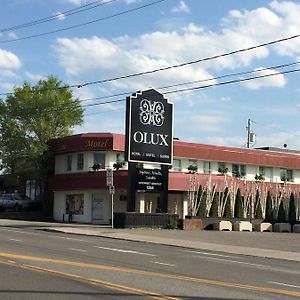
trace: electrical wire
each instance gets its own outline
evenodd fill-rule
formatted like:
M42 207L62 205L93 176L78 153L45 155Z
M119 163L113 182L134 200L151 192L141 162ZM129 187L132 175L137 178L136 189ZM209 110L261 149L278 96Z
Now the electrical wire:
M76 14L89 10L93 9L99 6L105 5L115 1L117 0L104 1L106 0L97 0L81 6L55 14L54 15L42 18L32 21L6 28L0 30L1 33L18 30L24 28L33 26L52 21L57 20L58 17L62 15L66 16L70 16Z
M74 88L81 88L86 86L110 82L128 78L141 76L144 75L151 74L162 71L178 68L185 66L217 59L220 58L252 50L266 46L275 44L279 43L300 37L300 34L292 36L275 40L246 48L238 49L233 51L220 54L195 60L174 65L169 66L162 68L155 69L148 71L140 72L116 77L83 83L79 84L67 85L55 89ZM13 94L13 92L6 93L0 93L0 96L5 95ZM166 0L160 0L161 2Z
M181 89L170 91L164 92L164 94L167 94L184 92L196 90L225 85L231 84L248 81L263 78L269 77L298 72L300 71L300 69L296 69L292 70L285 71L278 73L266 74L252 77L236 79L234 80L227 81L201 86L189 88ZM117 100L113 100L97 103L82 105L83 108L90 107L120 102L127 100L125 99L119 99Z
M158 90L162 90L174 87L191 84L206 82L212 81L224 78L236 76L246 75L256 73L267 70L286 68L286 67L300 64L300 61L295 61L297 62L288 63L272 66L261 68L255 70L240 72L232 73L218 76L204 79L185 82L168 85L155 88ZM133 91L131 92L127 92L115 94L104 96L99 97L91 98L80 99L81 102L96 100L111 98L126 95L132 94L135 92Z
M104 17L96 19L83 23L78 24L71 26L55 30L42 33L23 37L12 39L4 40L0 40L0 44L8 43L18 41L30 39L38 37L40 37L52 34L65 31L72 29L81 27L89 25L98 22L103 21L117 17L130 13L149 7L165 1L167 0L157 0L147 4L130 9L122 11L118 13Z

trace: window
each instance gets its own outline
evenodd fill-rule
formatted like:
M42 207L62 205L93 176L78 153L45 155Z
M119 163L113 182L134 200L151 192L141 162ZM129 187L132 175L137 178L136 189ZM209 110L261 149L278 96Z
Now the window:
M71 195L66 195L66 213L69 214L77 214L82 215L84 212L84 195L82 194L69 194Z
M212 170L211 169L211 162L205 161L203 163L203 172L206 174L210 174Z
M176 172L180 172L181 170L181 160L175 159L173 161L173 170Z
M191 160L190 158L189 162L189 166L197 166L198 165L197 160Z
M77 170L83 170L84 168L84 155L83 153L79 153L78 155L77 153Z
M246 175L246 166L244 165L233 164L232 167L232 175L239 178L241 177L245 177Z
M289 182L293 181L293 170L289 169L280 169L280 177L281 181L289 181Z
M259 166L259 175L262 175L260 176L265 177L266 173L266 171L265 167L261 166Z
M226 163L224 162L218 162L218 172L224 175L225 174L228 172L228 168L226 167Z
M123 153L118 153L117 156L117 162L120 163L124 163L125 161L125 154Z
M72 169L72 155L68 155L66 158L66 169L67 171L71 171Z
M94 153L94 165L100 165L100 169L105 169L105 153Z

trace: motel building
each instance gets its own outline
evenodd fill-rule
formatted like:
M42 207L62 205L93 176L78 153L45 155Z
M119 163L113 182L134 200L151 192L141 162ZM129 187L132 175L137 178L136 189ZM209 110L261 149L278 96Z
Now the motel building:
M147 213L161 212L162 207L167 207L167 213L177 213L181 219L189 214L189 206L188 195L191 190L192 175L190 171L192 166L197 168L197 184L204 186L208 182L212 185L224 186L234 183L245 194L250 184L257 184L257 176L263 179L259 184L272 189L286 187L298 198L300 189L300 152L273 148L251 149L191 143L174 139L173 148L173 165L169 168L168 187L168 201L167 206L162 205L159 192L137 190L134 205L134 212ZM113 212L128 212L128 201L127 197L128 179L128 164L124 161L125 141L125 135L108 133L85 133L52 140L49 144L49 151L53 154L55 163L54 174L49 179L49 189L53 194L53 216L55 220L60 221L66 220L71 213L74 223L110 224L112 209L111 202L112 196L107 185L107 169L112 169L114 190L113 201ZM161 165L144 163L142 167L146 169L158 169Z

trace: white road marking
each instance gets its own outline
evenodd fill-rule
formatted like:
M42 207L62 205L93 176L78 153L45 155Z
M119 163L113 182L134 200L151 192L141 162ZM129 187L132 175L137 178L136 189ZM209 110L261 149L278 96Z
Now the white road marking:
M300 289L300 286L292 285L278 282L270 281L267 282L272 284L284 286L295 288Z
M68 248L68 250L72 251L83 252L87 252L87 250L74 248Z
M239 258L235 256L224 255L212 253L204 252L189 250L183 250L185 251L181 251L184 252L198 254L212 256L222 257L231 258Z
M173 264L164 263L160 262L150 261L152 263L166 266L175 267L177 266Z
M11 239L13 238L9 239L10 241L21 242L23 241L19 239Z
M156 257L157 255L146 253L136 251L132 250L128 250L113 248L102 247L98 246L93 246L96 248L106 250L118 252L122 253L126 253L142 255Z

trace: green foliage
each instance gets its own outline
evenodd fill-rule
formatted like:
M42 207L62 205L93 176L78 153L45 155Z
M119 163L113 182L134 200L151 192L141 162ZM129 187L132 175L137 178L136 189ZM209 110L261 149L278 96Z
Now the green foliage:
M286 219L286 214L285 209L283 203L283 202L282 200L279 206L277 221L280 222L284 222L288 221Z
M117 162L113 164L113 168L116 170L118 170L124 166L125 164L125 162Z
M47 149L47 142L51 139L62 137L70 134L73 127L82 123L83 119L83 111L79 99L74 99L72 93L69 88L65 87L63 83L53 76L49 76L47 79L38 81L36 85L25 82L22 87L16 87L13 94L7 96L6 101L0 100L0 148L3 166L7 173L19 173L25 170L40 170L44 159L43 154Z
M258 219L262 219L263 217L262 209L261 204L259 192L259 190L256 191L255 204L255 209L256 207L255 214L255 218Z
M234 217L237 218L242 218L244 217L243 212L243 205L241 193L239 188L238 188L236 196L234 211Z
M218 197L217 193L216 193L211 206L209 214L210 217L218 217Z
M223 175L227 174L228 170L228 168L218 168L218 172Z
M256 174L255 176L255 180L258 181L264 181L265 180L264 176L260 174Z
M296 208L294 195L292 192L290 196L289 207L289 215L288 213L289 221L292 225L293 224L296 222Z
M190 174L194 174L198 172L198 167L194 165L189 165L188 168L187 168Z
M202 197L199 208L197 215L202 217L206 217L206 192ZM200 197L203 191L202 190L202 186L200 186L199 189L198 196L200 202Z
M228 218L232 218L232 213L231 200L230 193L227 198L227 200L225 206L224 213L224 217ZM224 193L225 193L225 198L228 193L228 189L226 186Z
M171 217L168 221L167 226L166 224L166 229L178 229L178 224L176 220L175 219L171 219Z
M273 213L274 215L272 204L272 196L270 191L269 190L267 194L266 207L266 215L265 217L266 221L270 221L268 222L274 221L274 217Z

